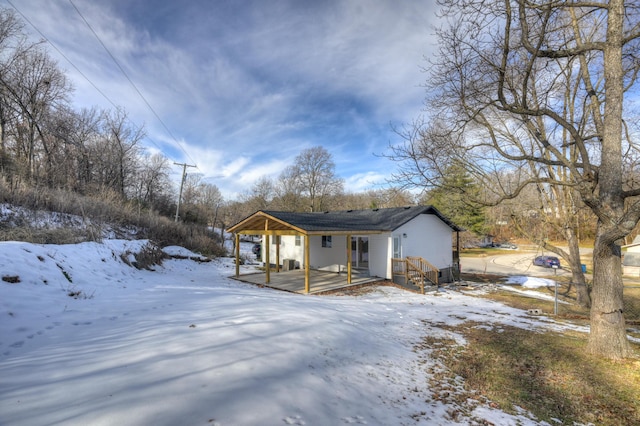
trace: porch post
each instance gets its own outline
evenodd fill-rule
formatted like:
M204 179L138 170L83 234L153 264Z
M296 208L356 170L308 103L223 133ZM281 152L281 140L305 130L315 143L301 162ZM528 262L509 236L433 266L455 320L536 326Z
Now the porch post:
M304 245L304 253L305 275L305 293L309 293L310 289L310 251L310 245L309 241L310 237L307 233L304 237L305 242Z
M351 239L351 235L348 234L346 237L347 259L347 283L350 284L352 283L352 258Z
M266 249L265 254L265 258L266 278L266 284L270 284L270 241L269 234L265 234L264 236Z
M456 260L455 258L456 267L457 271L452 271L454 278L460 281L461 268L460 263L460 235L459 231L456 231Z
M239 260L240 249L239 242L239 235L237 232L234 236L235 242L235 275L237 279L239 276L240 265Z
M276 260L275 264L276 268L276 272L279 272L280 270L279 264L280 260L280 251L279 249L281 237L280 237L277 235L275 235L274 238L274 242L276 245Z

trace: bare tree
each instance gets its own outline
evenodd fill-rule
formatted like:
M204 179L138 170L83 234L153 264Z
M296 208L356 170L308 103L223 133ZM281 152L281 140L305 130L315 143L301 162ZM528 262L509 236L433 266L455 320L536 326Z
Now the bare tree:
M299 194L305 198L308 203L308 208L312 211L322 210L325 206L328 197L342 193L343 189L343 180L339 178L335 175L335 165L329 152L323 147L317 146L303 151L295 158L295 163L287 168L281 176L281 181L288 185L292 189L287 193L294 194Z
M113 111L106 111L103 116L101 130L101 140L97 141L99 145L93 146L92 154L95 165L101 165L97 171L100 184L115 191L124 198L128 195L127 190L132 187L134 178L136 174L137 162L141 149L140 143L144 136L144 129L133 126L129 121L126 112L121 109Z
M275 185L275 194L276 196L272 202L275 209L287 211L301 211L310 210L307 201L303 195L302 188L298 179L298 173L296 168L292 165L285 168L279 176Z
M199 188L202 183L203 175L200 173L186 173L184 176L182 198L182 202L185 206L190 204L194 205L198 203L199 196L200 198Z
M437 31L441 49L430 68L428 105L439 120L409 128L408 139L426 144L409 144L397 155L407 160L398 175L416 183L434 182L448 164L459 160L485 189L485 202L494 204L517 197L524 189L533 186L556 193L555 199L579 198L598 217L593 257L594 271L590 332L588 350L592 353L611 358L625 358L630 352L625 329L620 241L632 231L640 219L640 187L623 185L622 171L628 155L638 144L623 133L622 111L626 92L636 86L640 63L640 13L638 4L615 0L605 2L571 2L515 0L440 0L447 25Z
M45 167L45 174L54 167L51 154L52 150L43 131L43 126L47 115L51 113L55 106L65 101L71 89L64 74L53 60L41 49L34 49L19 57L14 64L11 77L14 83L14 99L19 108L20 115L19 119L24 130L23 135L23 144L27 162L27 179L37 179L37 156L44 154L43 158Z
M11 81L6 77L11 74L9 70L16 57L21 55L29 46L24 46L24 42L23 24L15 15L13 11L6 9L0 9L0 153L1 167L0 171L4 171L4 165L8 158L6 151L7 132L10 125L15 124L15 112L16 108L13 96L14 89L12 88Z
M84 194L89 190L94 181L93 159L91 157L91 150L92 142L98 140L101 121L101 114L94 108L89 109L83 109L79 112L69 111L66 126L58 129L60 138L64 138L72 149L73 154L70 156L75 165L72 170L68 170L67 174L76 176L69 189Z
M224 201L222 194L217 186L203 181L203 175L199 173L188 173L183 184L182 206L181 210L183 219L186 222L198 223L215 227L218 220L218 212Z
M274 184L273 180L265 176L256 181L248 192L242 195L241 198L242 202L247 205L248 210L251 212L270 209L276 196L275 184Z
M224 240L224 231L225 225L224 221L218 219L224 215L219 215L220 209L224 203L224 199L219 189L216 185L208 183L202 183L199 188L200 195L199 200L200 203L205 210L208 218L208 224L215 233L215 228L220 224L221 232L220 230L221 240Z
M171 191L171 185L169 177L171 167L168 160L164 155L157 153L150 155L146 153L139 157L138 164L137 173L132 185L135 191L135 196L140 202L149 206L155 209L158 201L163 200Z

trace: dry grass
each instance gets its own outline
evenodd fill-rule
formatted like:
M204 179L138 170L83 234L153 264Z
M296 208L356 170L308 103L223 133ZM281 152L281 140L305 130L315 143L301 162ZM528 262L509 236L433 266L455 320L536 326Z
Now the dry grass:
M0 240L9 240L48 244L65 244L100 240L105 230L109 229L118 238L129 238L150 239L160 246L179 245L205 255L220 256L225 254L218 235L210 232L203 226L179 223L124 200L112 191L106 190L87 196L60 190L24 188L10 189L0 179L0 201L28 209L31 213L0 223ZM52 229L34 224L41 222L42 211L68 215L62 226Z
M530 331L508 326L491 329L471 323L449 329L464 336L467 342L465 346L457 346L452 340L440 341L431 337L426 339L421 348L431 350L431 356L436 358L448 368L433 376L432 385L438 397L443 397L442 392L438 392L444 382L452 382L456 376L464 378L464 393L447 391L445 397L455 394L457 403L464 405L464 401L479 400L508 412L517 413L519 407L532 413L538 419L554 424L570 424L577 423L604 425L640 425L640 349L634 346L636 358L622 362L614 362L593 357L586 354L586 337L580 337Z
M472 322L448 329L465 336L466 346L457 346L453 340L441 341L428 337L423 344L448 368L434 381L450 380L457 376L463 377L466 394L456 398L488 401L506 411L516 413L520 407L534 414L538 419L557 424L636 425L640 424L640 345L632 343L633 358L622 362L609 361L588 355L586 351L587 335L568 331L564 334L535 332L508 326L491 329ZM481 285L477 288L494 289L478 295L521 309L540 309L547 314L554 314L554 302L530 297L496 287L482 285L501 281L494 276L468 276L464 277ZM564 282L559 287L560 299L570 303L559 304L558 317L580 324L588 324L589 310L575 304L575 289ZM640 305L640 287L625 288L625 312ZM630 320L629 334L640 337L640 333ZM538 290L541 294L554 295L554 289L543 288Z
M465 257L483 257L499 255L504 254L513 254L519 252L509 249L504 249L498 248L488 247L486 248L468 248L462 249L461 254Z
M121 260L125 263L138 269L152 270L157 265L161 265L164 260L169 258L169 256L163 252L161 248L153 244L146 244L140 252L134 253L128 251L120 255ZM130 262L130 256L134 257L136 261Z
M548 277L558 282L558 318L589 321L589 309L580 306L575 303L576 297L576 287L569 282L570 278L554 277ZM479 296L493 299L520 309L542 309L544 313L551 314L555 313L553 300L538 299L505 290L498 289ZM640 324L640 285L631 282L625 285L624 292L624 312L627 323L634 326ZM477 283L500 283L505 277L496 275L480 274L462 274L462 280ZM536 289L527 289L548 297L555 297L555 291L554 287L544 287Z

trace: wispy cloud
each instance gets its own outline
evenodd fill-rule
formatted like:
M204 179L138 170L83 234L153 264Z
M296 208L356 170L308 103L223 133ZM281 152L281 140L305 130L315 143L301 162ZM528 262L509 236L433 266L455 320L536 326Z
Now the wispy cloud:
M73 2L179 142L173 141L69 3L22 0L18 7L85 75L117 104L126 108L134 122L145 126L149 135L173 161L197 161L202 173L235 178L221 180L219 185L226 194L241 193L240 184L248 187L264 173L274 175L306 147L322 145L333 154L338 172L357 188L365 186L354 183L388 174L394 165L372 154L384 151L393 134L388 123L409 122L422 107L423 56L431 49L431 25L435 20L433 1L330 1L310 2L288 1L211 2L200 0L186 2L113 0L105 2L75 0ZM60 60L76 87L75 102L80 106L110 106L72 67Z

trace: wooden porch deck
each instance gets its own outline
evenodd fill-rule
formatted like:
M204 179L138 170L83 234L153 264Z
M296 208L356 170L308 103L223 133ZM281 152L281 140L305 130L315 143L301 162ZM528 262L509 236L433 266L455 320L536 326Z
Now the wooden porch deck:
M305 294L305 270L296 269L298 270L276 272L272 271L270 274L270 283L266 284L266 273L261 273L245 274L238 277L234 275L230 277L241 281L280 290L298 293ZM318 294L384 280L384 278L364 276L354 273L352 275L352 282L347 284L347 275L345 271L340 273L314 270L310 270L310 290L308 294Z

